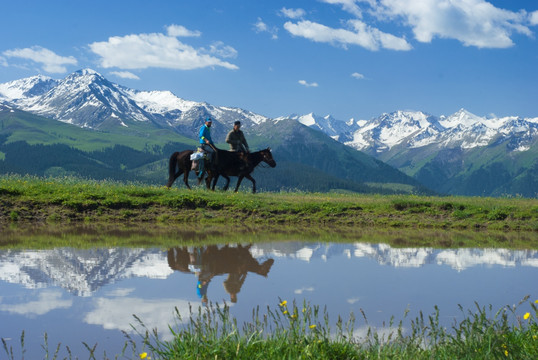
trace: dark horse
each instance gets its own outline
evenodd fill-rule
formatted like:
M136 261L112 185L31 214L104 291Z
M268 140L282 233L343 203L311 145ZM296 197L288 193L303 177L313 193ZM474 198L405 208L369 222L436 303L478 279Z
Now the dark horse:
M217 149L216 159L218 159L216 165L211 164L207 169L206 188L214 190L218 177L222 176L228 181L222 190L227 190L230 181L229 176L239 176L235 190L237 192L241 182L245 177L251 181L253 185L253 193L257 192L254 178L250 175L254 170L262 161L274 168L276 163L269 148L255 152L247 153L233 152ZM190 157L194 150L186 150L181 152L176 152L171 155L169 163L169 179L166 186L170 187L177 178L183 174L184 184L190 189L188 182L188 176L191 170L192 164ZM211 188L211 181L214 182Z

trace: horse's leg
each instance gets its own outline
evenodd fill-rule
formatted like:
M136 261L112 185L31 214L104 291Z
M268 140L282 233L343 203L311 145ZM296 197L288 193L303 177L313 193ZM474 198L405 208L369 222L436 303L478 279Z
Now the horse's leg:
M253 185L252 193L256 193L256 183L253 177L249 174L245 175L245 177L251 181Z
M186 186L189 190L191 190L191 186L190 188L188 181L188 177L190 172L190 168L187 168L183 170L184 178L185 179L183 179ZM179 177L179 174L178 175Z
M175 180L179 175L176 173L177 161L177 154L179 153L175 152L171 157L169 161L169 177L168 181L166 185L169 189L170 188Z
M227 191L228 187L229 187L230 179L227 175L221 175L225 178L226 182L225 186L222 189L223 191Z
M211 171L211 173L208 172L208 177L207 175L205 182L206 180L206 188L209 190L211 190L211 182L213 180L215 184L217 180L219 175L218 174L214 175ZM213 188L212 190L214 190L214 186Z
M245 177L244 175L240 175L238 178L237 184L236 185L235 192L237 192L244 177Z

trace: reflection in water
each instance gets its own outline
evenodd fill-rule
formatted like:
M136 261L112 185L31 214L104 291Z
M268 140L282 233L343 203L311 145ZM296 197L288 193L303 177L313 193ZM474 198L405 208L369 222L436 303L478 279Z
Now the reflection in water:
M412 315L421 310L428 312L437 304L446 316L440 320L450 324L458 313L457 303L468 309L475 302L485 305L491 304L496 308L518 301L527 294L536 300L536 280L538 276L538 250L394 248L385 244L290 242L245 245L214 245L199 247L178 247L167 250L142 248L111 248L83 249L61 248L46 250L0 250L0 337L15 339L9 344L14 344L24 329L27 335L27 359L42 356L41 335L45 332L64 344L99 343L101 351L118 354L125 339L120 331L132 332L133 314L139 316L149 328L162 330L162 335L175 320L183 324L188 321L191 308L195 311L205 302L231 301L230 312L239 322L249 321L252 308L276 305L279 299L307 301L317 305L326 305L331 313L331 320L364 310L368 317L368 325L381 324L392 315L399 317L408 307ZM174 319L174 309L181 315L181 320ZM76 354L88 354L83 347ZM360 331L364 324L357 323Z
M179 247L168 250L168 261L170 268L187 273L194 273L198 280L196 288L197 294L202 300L204 304L208 304L207 290L210 282L215 276L227 274L229 276L222 282L226 291L230 296L231 303L237 303L237 295L240 291L245 281L248 271L266 277L275 261L269 258L260 264L252 255L250 251L251 245L246 246L238 245L237 247L209 245L204 247Z

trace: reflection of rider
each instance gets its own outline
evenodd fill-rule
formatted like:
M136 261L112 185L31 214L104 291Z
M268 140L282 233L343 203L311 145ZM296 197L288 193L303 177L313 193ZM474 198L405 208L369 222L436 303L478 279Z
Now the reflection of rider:
M214 162L214 152L215 154L213 139L212 141L210 129L212 124L212 120L211 117L207 117L204 124L199 131L199 142L203 151L209 154L210 162ZM204 161L199 161L199 173L198 175L199 179L202 179L204 174Z
M214 276L228 274L228 278L223 283L225 289L230 296L232 302L237 302L237 295L240 291L249 272L253 272L265 277L267 276L274 262L274 259L269 259L260 264L257 260L253 258L249 250L250 246L246 246L230 247L227 245L219 249L216 245L211 245L204 248L192 248L188 250L185 248L176 248L168 250L168 261L169 265L172 269L191 273L195 273L198 279L196 291L203 303L207 304L207 290L209 283Z

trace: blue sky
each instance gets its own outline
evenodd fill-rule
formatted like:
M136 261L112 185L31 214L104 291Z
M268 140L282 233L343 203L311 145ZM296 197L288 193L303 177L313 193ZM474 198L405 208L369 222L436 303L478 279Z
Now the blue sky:
M339 119L366 119L397 110L419 110L435 115L449 115L463 108L478 115L538 117L538 0L298 0L294 1L214 0L95 1L20 0L1 2L2 18L0 29L0 83L39 74L59 79L80 68L92 68L114 82L138 90L169 90L181 98L222 106L239 107L270 117L314 112L319 115L330 114Z

